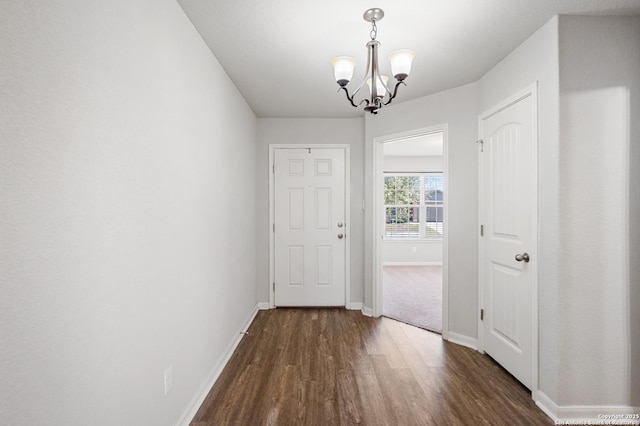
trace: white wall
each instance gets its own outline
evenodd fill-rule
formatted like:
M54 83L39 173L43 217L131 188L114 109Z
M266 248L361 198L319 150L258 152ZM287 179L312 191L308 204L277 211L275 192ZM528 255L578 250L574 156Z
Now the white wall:
M477 338L477 242L476 238L477 218L477 169L476 150L477 128L477 85L474 83L414 100L387 106L377 115L365 117L365 190L367 205L365 224L365 306L373 309L373 255L372 251L373 215L373 144L375 138L448 123L449 135L449 191L448 196L449 240L449 264L453 266L449 271L449 331L474 339Z
M443 156L384 156L383 161L383 167L385 172L442 172L444 169Z
M269 223L269 201L268 197L269 167L269 144L348 144L350 148L351 202L350 207L351 221L348 225L351 251L350 256L351 304L359 304L363 303L363 269L364 237L362 199L363 201L363 122L361 118L349 119L259 118L258 123L258 139L256 172L258 185L257 190L257 206L259 217L257 243L257 293L260 301L269 302L269 234L271 227Z
M442 265L443 259L443 244L441 240L432 241L426 240L421 240L409 241L385 239L382 244L382 260L384 265Z
M639 312L640 254L640 194L638 190L640 153L640 17L614 17L560 16L560 182L561 285L559 292L561 318L559 330L561 376L558 402L560 406L640 406L640 316Z
M538 154L538 178L539 196L538 200L539 230L538 268L539 326L539 388L551 399L557 402L558 394L558 303L559 269L558 212L558 156L559 134L558 113L559 107L558 46L558 19L555 17L536 32L479 80L479 114L496 105L504 99L537 81L538 85L538 135L539 139Z
M219 362L257 303L255 284L255 158L256 118L174 0L115 0L107 2L53 1L0 2L0 152L0 280L0 424L65 425L168 425L177 423ZM167 397L163 396L163 372L173 364L174 387Z

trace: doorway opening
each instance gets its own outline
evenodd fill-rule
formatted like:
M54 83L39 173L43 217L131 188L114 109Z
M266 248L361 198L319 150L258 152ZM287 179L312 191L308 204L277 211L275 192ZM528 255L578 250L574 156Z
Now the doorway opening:
M380 234L377 252L380 308L379 314L438 333L442 333L444 304L446 223L445 219L446 181L445 147L446 127L415 132L404 136L387 138L380 143L378 151L379 158L377 170L377 216L376 226Z

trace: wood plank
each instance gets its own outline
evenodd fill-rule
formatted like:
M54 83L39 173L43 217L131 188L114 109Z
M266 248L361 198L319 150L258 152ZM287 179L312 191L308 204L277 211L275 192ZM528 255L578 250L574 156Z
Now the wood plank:
M410 369L405 369L391 368L385 356L376 356L373 360L374 367L379 384L382 393L385 406L385 410L392 419L393 423L399 425L426 425L434 423L425 404L425 396L420 386L413 375Z

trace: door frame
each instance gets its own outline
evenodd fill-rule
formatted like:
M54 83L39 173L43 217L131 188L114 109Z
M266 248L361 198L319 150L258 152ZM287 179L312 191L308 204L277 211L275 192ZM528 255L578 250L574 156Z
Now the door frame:
M342 149L345 155L344 159L345 169L344 181L345 213L345 275L344 279L345 285L345 307L348 309L353 309L350 299L350 295L351 291L350 286L350 236L349 227L351 224L350 217L350 145L346 144L269 144L269 244L269 309L275 308L275 295L274 291L275 285L275 196L275 150L280 149Z
M374 257L373 268L373 292L372 296L373 310L373 316L378 317L383 314L382 241L384 236L383 217L384 201L383 196L384 186L383 147L384 143L436 133L443 132L443 164L444 190L445 196L443 202L443 227L444 231L443 244L443 267L442 272L443 276L442 293L443 297L442 304L442 339L448 339L448 253L448 246L449 224L448 215L449 185L448 124L441 124L378 137L374 138L373 151L373 172L374 180L373 187L374 191L373 198L373 253Z
M486 201L483 190L485 178L484 164L481 157L482 141L484 136L483 121L527 97L531 97L533 103L532 112L532 138L533 142L532 189L531 201L532 205L532 241L533 247L527 249L535 261L528 265L531 276L532 286L531 290L532 358L532 386L531 391L534 398L538 390L539 359L538 332L538 258L539 232L538 219L539 215L538 192L538 147L539 143L538 136L538 83L534 82L523 89L510 96L479 115L478 120L478 216L478 230L486 221L484 214ZM484 308L485 284L485 269L484 265L485 253L483 241L479 232L478 243L478 318L480 318L480 310ZM484 327L482 321L478 319L478 349L481 353L485 353L484 348Z

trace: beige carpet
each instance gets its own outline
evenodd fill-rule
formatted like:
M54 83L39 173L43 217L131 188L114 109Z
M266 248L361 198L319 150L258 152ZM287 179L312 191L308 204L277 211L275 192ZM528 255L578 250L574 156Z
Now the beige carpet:
M442 333L442 266L383 266L383 315L415 326L439 333Z

